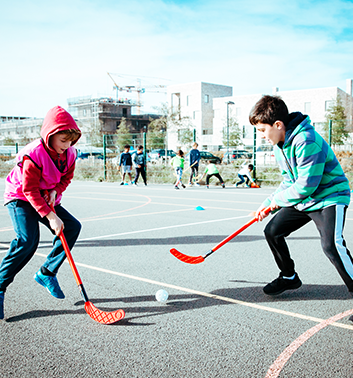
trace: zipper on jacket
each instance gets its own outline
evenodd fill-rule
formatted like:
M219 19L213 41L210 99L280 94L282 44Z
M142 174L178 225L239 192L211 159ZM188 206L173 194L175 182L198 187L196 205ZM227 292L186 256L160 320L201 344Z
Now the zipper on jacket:
M281 151L285 161L287 167L292 176L292 181L295 182L294 174L292 169L286 156L282 148L281 147Z

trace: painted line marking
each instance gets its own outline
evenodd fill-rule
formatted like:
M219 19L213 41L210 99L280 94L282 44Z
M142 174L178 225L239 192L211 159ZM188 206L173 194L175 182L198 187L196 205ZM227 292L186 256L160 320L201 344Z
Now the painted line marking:
M101 201L116 202L134 202L141 203L141 201L137 201L121 199L98 198L90 197L83 197L81 196L79 197L67 195L66 198L78 199L93 200ZM150 202L151 205L160 205L169 206L184 207L188 207L191 205L189 204L174 203L160 202ZM223 207L217 207L207 206L204 205L202 206L208 209L225 210L231 210L236 211L234 210L245 211L250 212L250 210L239 209L235 209L229 208L229 206L225 208ZM247 204L256 204L257 206L261 205L258 202L254 203L255 202L250 202ZM194 201L198 201L199 205L201 202L205 200L195 199L194 200ZM230 201L228 202L241 203L245 203L247 202L235 201ZM212 201L213 203L218 201ZM223 201L226 202L228 201Z
M156 228L142 230L138 230L126 232L107 235L97 236L89 238L81 238L77 241L83 241L101 239L120 236L128 235L147 232L165 230L169 229L173 229L181 227L188 227L202 224L213 223L231 220L238 219L246 218L249 216L239 216L241 217L236 217L226 218L214 220L203 221L185 224L160 227ZM46 245L40 245L42 246L40 247L44 246Z
M85 219L97 219L103 216L112 215L113 215L124 212L135 210L137 209L145 206L152 202L152 200L150 197L142 195L138 195L138 196L145 197L146 200L147 198L147 202L144 202L140 205L130 208L107 214L94 216ZM143 202L141 201L128 201L131 202ZM125 200L124 202L126 202Z
M185 292L219 300L248 307L254 308L260 310L269 312L312 321L317 323L321 323L325 320L318 318L301 314L278 309L243 301L196 290L175 285L132 275L114 271L89 265L82 263L76 263L76 265L89 269L118 276L135 280L152 284L166 287ZM336 327L348 329L353 330L353 326L340 323L335 323L334 324L335 320L328 324ZM36 252L35 254L42 257L47 257L47 255ZM353 314L353 310L351 310Z
M241 204L257 204L259 207L260 203L258 202L251 202L231 200L222 200L218 199L211 198L207 199L201 199L202 201L213 202L211 203L218 202L232 203ZM192 201L200 201L200 197L193 197L185 198L187 197L178 198L170 196L149 196L149 198L166 199L171 199L181 201L179 200ZM65 198L89 199L101 200L106 201L124 201L125 203L125 200L113 199L101 198L103 197L96 198L86 197L82 197L82 195L74 196L76 195L65 194ZM116 192L114 193L104 193L104 196L105 195L121 196L121 194ZM102 195L102 193L96 192L86 192L88 191L84 192L87 194L91 194ZM130 196L133 197L138 195L136 194L126 194L124 193L123 195L130 197ZM161 203L157 203L160 204L164 204L163 202Z
M181 227L188 227L201 224L212 223L231 220L238 219L246 218L249 216L239 216L241 217L236 217L228 218L198 222L191 223L179 225L175 225L155 228L153 229L138 230L120 233L107 235L98 236L87 238L79 238L76 243L82 241L95 240L107 238L112 237L122 236L147 232L164 230L169 229L173 229ZM46 243L39 245L39 248L48 247L52 247L52 244ZM7 248L11 245L2 244ZM1 252L0 253L1 254L7 252L5 251ZM178 210L181 211L183 210Z
M192 208L189 208L185 209L170 210L155 212L141 213L122 215L120 215L108 217L103 217L106 215L103 215L91 218L87 218L79 219L81 223L85 222L96 221L100 221L105 220L122 218L133 217L137 217L164 214L179 212L190 211L194 209Z
M335 322L343 318L353 314L353 309L344 312L336 315L328 319L324 320L320 323L306 331L294 341L285 349L271 366L268 371L265 378L277 378L286 363L298 348L304 344L308 339L321 330L329 325L335 325L334 321Z

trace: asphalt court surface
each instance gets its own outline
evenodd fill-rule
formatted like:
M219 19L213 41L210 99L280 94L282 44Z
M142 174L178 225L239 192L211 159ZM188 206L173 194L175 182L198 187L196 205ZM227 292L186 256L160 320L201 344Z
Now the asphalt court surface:
M83 227L78 241L72 252L90 300L100 309L110 311L120 308L126 310L126 318L115 325L106 326L93 322L85 312L79 292L68 264L64 264L57 275L66 298L60 301L52 297L31 278L50 251L52 236L45 227L41 227L41 242L37 253L9 287L5 299L5 321L0 322L2 346L0 350L0 368L2 377L225 377L353 377L353 357L352 350L353 322L348 319L353 313L353 302L338 274L321 250L319 237L315 225L309 224L289 237L288 243L303 285L299 290L284 293L274 298L265 296L262 291L263 285L277 277L278 271L263 236L264 222L254 224L198 265L190 265L179 261L169 253L171 247L189 255L202 255L251 219L250 215L273 190L269 188L261 189L221 188L215 186L175 190L172 185L124 186L114 183L73 182L64 195L62 205L81 221ZM0 259L15 235L6 208L0 207ZM353 208L347 212L345 236L349 249L353 251ZM154 295L161 287L169 292L169 298L165 305L156 301ZM199 206L205 210L195 210ZM3 193L3 181L0 188Z

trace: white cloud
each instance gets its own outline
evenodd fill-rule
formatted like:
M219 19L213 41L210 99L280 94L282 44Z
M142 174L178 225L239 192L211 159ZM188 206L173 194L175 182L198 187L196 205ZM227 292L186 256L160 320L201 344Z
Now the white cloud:
M351 65L353 50L353 30L351 25L353 6L352 1L255 1L136 1L89 1L31 2L18 0L1 6L0 11L5 17L0 26L1 43L3 54L0 63L0 115L18 115L43 116L50 107L59 104L66 107L66 99L75 96L112 92L113 83L106 73L111 72L133 75L129 78L120 76L118 85L136 84L137 77L146 76L170 79L162 84L198 81L210 82L234 86L234 94L269 93L272 87L277 86L284 90L316 87L339 86L344 89L345 78L353 77ZM161 80L144 78L142 84L154 82L160 84ZM154 95L144 94L145 101L156 101Z

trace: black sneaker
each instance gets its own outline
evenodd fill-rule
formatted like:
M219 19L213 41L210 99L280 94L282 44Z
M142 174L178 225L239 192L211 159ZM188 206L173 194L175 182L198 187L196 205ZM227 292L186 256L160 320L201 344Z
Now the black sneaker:
M292 290L297 289L301 287L302 283L297 273L295 273L295 278L293 279L289 279L283 278L282 272L278 278L273 281L265 286L263 289L264 293L268 295L277 295L282 293L287 290Z

